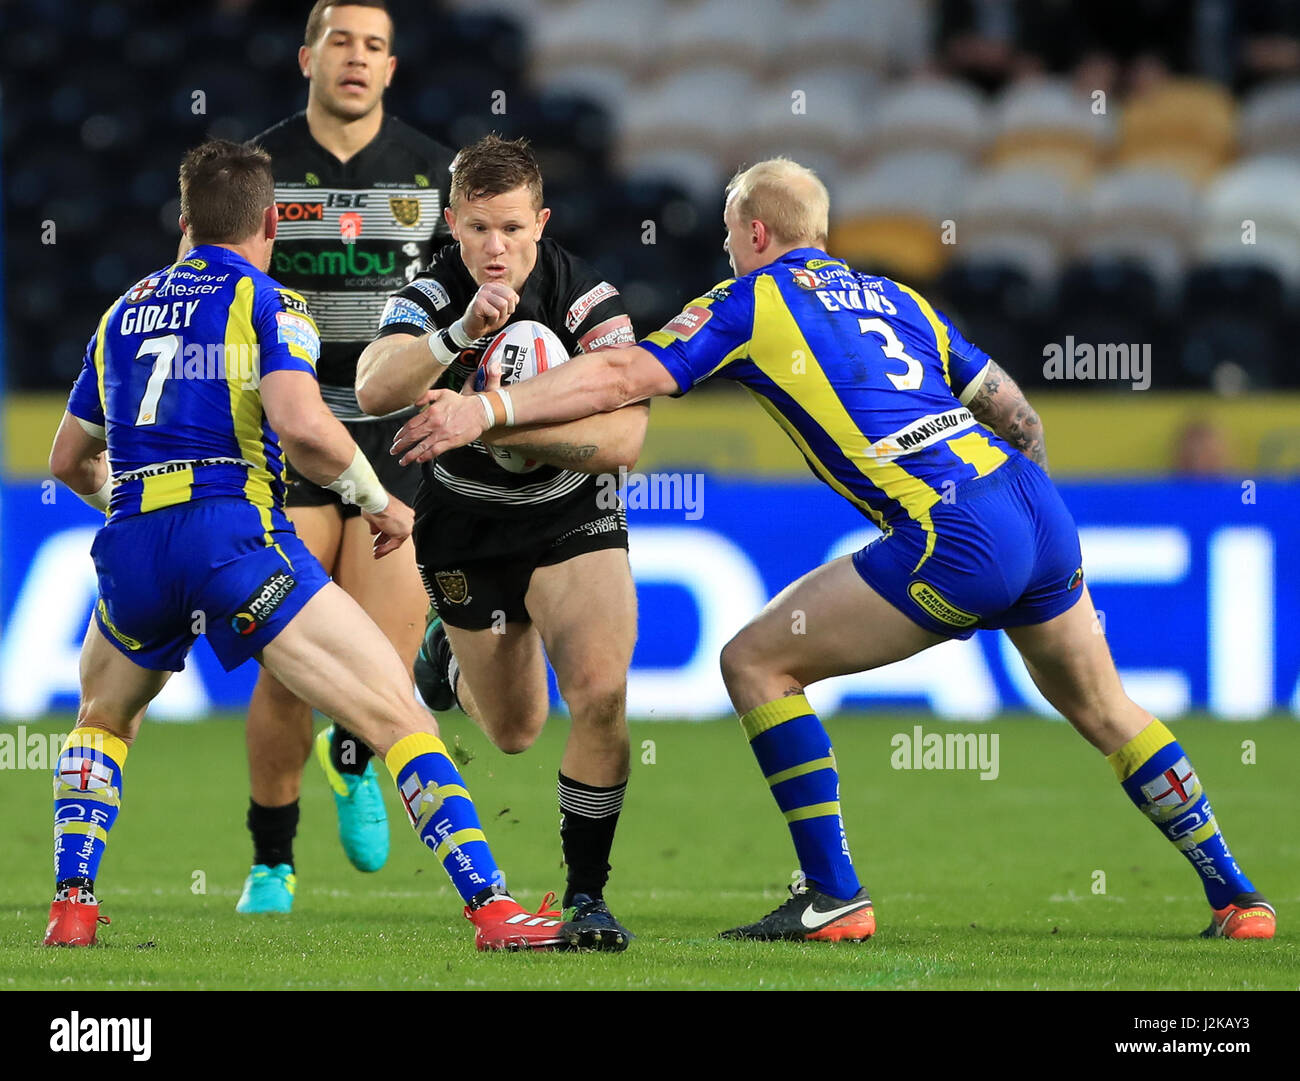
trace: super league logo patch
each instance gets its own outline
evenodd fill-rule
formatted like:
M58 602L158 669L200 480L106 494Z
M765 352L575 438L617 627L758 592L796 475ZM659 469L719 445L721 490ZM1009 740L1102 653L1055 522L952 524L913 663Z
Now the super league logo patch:
M247 599L230 621L232 629L242 636L251 635L263 626L297 584L295 579L286 571L278 570L263 582L256 592Z

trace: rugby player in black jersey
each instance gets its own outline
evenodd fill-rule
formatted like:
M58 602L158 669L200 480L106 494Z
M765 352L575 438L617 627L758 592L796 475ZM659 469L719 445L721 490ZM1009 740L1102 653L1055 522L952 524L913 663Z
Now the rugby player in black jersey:
M387 450L403 417L376 419L360 412L353 391L357 356L369 340L389 293L413 277L448 230L442 218L452 151L384 112L383 95L394 74L393 25L384 2L318 3L311 8L297 62L309 85L307 109L281 122L252 140L271 154L280 224L270 274L305 298L320 329L322 344L318 370L323 398L371 462L384 485L404 501L413 504L420 471L397 466ZM312 748L312 711L267 671L262 671L250 702L247 727L251 796L248 823L254 842L254 864L236 909L241 912L288 912L296 885L293 852L301 775ZM290 461L287 506L297 532L335 581L356 599L386 635L410 670L424 630L422 589L410 546L379 562L372 557L369 530L356 505L296 472ZM318 736L315 749L334 792L340 836L350 861L362 871L375 871L387 860L389 829L370 749L336 723Z
M415 670L427 702L437 710L458 701L502 751L518 754L533 743L548 717L547 657L573 718L558 781L562 847L569 874L563 903L575 946L621 951L631 936L610 912L603 897L613 839L629 772L625 680L635 640L636 599L627 556L626 520L611 485L596 476L636 464L649 414L639 406L579 422L505 434L493 441L543 465L526 473L506 471L483 444L471 445L425 466L417 498L416 559L440 620L432 621ZM458 243L440 248L427 270L389 299L376 340L363 351L357 367L357 399L365 411L380 415L408 405L436 383L457 389L473 372L490 335L511 321L536 320L551 328L571 354L635 342L619 292L543 233L551 211L543 207L541 173L526 143L489 136L459 153L453 167L447 220Z

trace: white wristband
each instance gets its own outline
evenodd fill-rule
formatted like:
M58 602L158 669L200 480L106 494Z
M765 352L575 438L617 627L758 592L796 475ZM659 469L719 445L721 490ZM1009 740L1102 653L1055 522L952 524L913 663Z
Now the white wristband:
M112 474L96 492L86 495L76 493L81 500L97 510L106 511L109 505L113 483Z
M449 343L447 331L445 329L431 331L428 336L428 347L436 362L443 367L449 366L456 358L458 354Z
M370 514L382 513L388 506L390 500L389 493L383 488L373 468L357 446L351 464L332 482L324 486L340 495L344 502L358 505L363 512Z
M485 431L494 427L496 422L494 412L486 394L478 394L476 396L485 411L486 421Z
M469 348L475 340L470 338L465 330L463 316L445 329L452 343L462 350Z
M498 388L497 392L502 400L505 413L504 427L513 427L515 423L515 418L513 406L509 391L503 388Z

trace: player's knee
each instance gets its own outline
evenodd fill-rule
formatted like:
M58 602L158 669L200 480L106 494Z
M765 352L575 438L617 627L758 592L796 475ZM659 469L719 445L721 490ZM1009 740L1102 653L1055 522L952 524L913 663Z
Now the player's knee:
M533 745L541 731L545 720L544 716L539 720L530 717L522 724L514 724L489 731L489 737L495 746L504 753L512 755L522 753Z
M719 661L724 684L729 688L745 683L761 665L761 658L755 645L753 636L743 629L722 648Z
M582 672L567 681L561 690L575 723L580 724L606 726L619 724L625 719L626 703L626 684L621 670L611 670Z

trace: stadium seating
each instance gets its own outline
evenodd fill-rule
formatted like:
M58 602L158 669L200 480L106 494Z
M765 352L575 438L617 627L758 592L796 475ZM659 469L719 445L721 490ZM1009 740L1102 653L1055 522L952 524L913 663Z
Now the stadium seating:
M448 142L462 144L490 130L534 140L557 212L552 231L584 253L634 274L639 327L671 318L674 299L721 275L721 189L737 167L780 153L815 167L832 193L832 248L861 266L937 292L1004 354L1035 357L1053 327L1104 308L1120 302L1188 366L1169 381L1208 387L1219 365L1203 358L1251 353L1236 363L1246 381L1300 385L1300 366L1286 363L1283 346L1300 306L1300 79L1264 82L1239 99L1222 85L1186 74L1100 99L1062 75L1036 75L1012 81L994 96L944 74L933 52L938 4L932 0L757 0L740 8L730 0L444 0L434 18L417 17L397 3L399 74L388 99L391 110ZM79 362L86 328L133 274L168 257L175 239L174 161L206 133L244 139L303 103L303 84L293 59L302 33L299 14L277 5L223 4L200 10L159 3L82 5L49 0L27 17L0 5L0 46L13 87L38 82L52 69L64 73L48 96L10 94L4 102L5 200L11 220L55 220L59 243L43 246L33 230L9 229L9 379L19 387L62 387ZM1217 322L1201 307L1210 295L1230 296L1233 312L1260 311L1251 327ZM1281 306L1270 315L1249 299L1254 287ZM1126 300L1112 292L1116 282L1136 291ZM54 310L61 314L53 342L47 326ZM645 222L654 223L655 244L642 240Z

